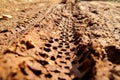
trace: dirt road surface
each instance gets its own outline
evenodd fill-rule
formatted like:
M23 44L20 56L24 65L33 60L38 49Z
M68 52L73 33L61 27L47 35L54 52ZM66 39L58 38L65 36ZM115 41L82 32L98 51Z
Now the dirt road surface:
M48 2L37 2L15 3L9 3L5 5L0 6L0 80L120 80L120 7L119 3L111 2L104 2L98 1L100 2L91 1L93 2L87 1L82 1L75 4L70 2L66 3Z

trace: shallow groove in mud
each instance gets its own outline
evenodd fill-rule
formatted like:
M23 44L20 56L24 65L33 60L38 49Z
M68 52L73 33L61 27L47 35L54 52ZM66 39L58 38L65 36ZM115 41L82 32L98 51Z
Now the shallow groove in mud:
M120 64L119 59L119 55L120 51L114 46L109 46L105 47L105 51L104 52L102 51L103 47L96 41L94 39L93 43L91 39L93 37L100 37L100 34L96 35L88 32L86 32L87 28L93 28L92 26L96 25L99 26L97 23L93 22L91 18L81 12L79 8L78 4L70 3L68 3L64 4L58 4L53 7L53 5L42 18L38 20L36 19L38 22L34 24L31 28L24 32L22 33L21 31L22 36L8 48L5 52L3 62L1 66L2 66L3 70L7 69L8 73L5 77L1 74L0 77L3 77L3 80L29 80L27 79L36 80L41 80L39 79L48 80L95 80L93 74L97 74L96 72L95 65L98 59L99 60L104 59L103 56L103 53L108 53L104 56L106 56L110 63L111 62L115 64ZM119 74L114 71L114 69L110 71L113 72L118 75ZM0 73L4 74L4 71L1 71ZM6 65L9 64L6 69L5 65ZM11 60L14 63L10 63ZM13 74L14 75L9 75L9 74ZM96 14L94 11L92 12ZM5 32L7 31L2 31ZM87 41L82 41L85 40Z
M38 76L41 80L43 77L47 79L48 78L52 80L80 80L87 72L91 70L91 67L87 67L93 65L93 60L88 57L92 57L90 55L89 49L85 49L90 47L78 44L80 43L80 36L78 32L79 29L77 29L75 28L73 23L72 18L77 18L73 16L73 11L72 7L75 7L75 5L71 3L67 3L69 4L61 4L61 5L60 9L63 9L63 12L58 12L58 11L59 7L53 10L48 16L49 19L49 15L51 15L55 17L61 17L61 20L57 21L55 18L56 22L54 22L53 25L57 23L58 23L55 27L59 28L59 32L57 37L55 36L49 38L44 44L44 46L38 50L35 49L37 48L33 41L31 40L20 40L20 43L18 42L14 44L15 49L13 48L11 48L7 51L10 51L11 54L13 49L14 51L17 54L23 54L21 55L26 56L29 54L35 55L35 54L39 53L37 56L39 57L34 60L36 61L26 61L23 63L25 64L21 64L20 68L21 74L25 76L28 75L29 75L29 70L36 76ZM40 30L39 29L39 27L35 27L34 31L36 29ZM32 32L35 32L31 35L33 35L37 33L32 30ZM26 36L30 34L31 33L28 33L24 35ZM35 64L39 66L36 68L34 65ZM45 23L46 27L50 25ZM41 44L39 40L37 44ZM10 54L7 52L5 52L5 54ZM54 19L54 18L50 20L54 21ZM61 75L56 75L59 73ZM40 22L42 23L45 19L44 20ZM40 69L37 69L38 67ZM41 24L40 26L42 26ZM31 51L29 51L30 49ZM32 51L32 53L30 52ZM23 66L21 65L25 65ZM37 78L35 79L37 80ZM59 10L60 11L62 10ZM39 51L40 50L42 51ZM33 67L32 65L33 64Z

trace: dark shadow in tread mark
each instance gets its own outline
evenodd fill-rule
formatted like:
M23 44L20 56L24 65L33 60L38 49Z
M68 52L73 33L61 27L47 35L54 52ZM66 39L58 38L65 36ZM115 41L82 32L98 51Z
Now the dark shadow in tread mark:
M62 41L60 44L59 42L59 45L63 45Z
M81 80L77 77L73 79L71 80Z
M45 48L44 46L44 50L47 52L50 52L52 50L49 48Z
M68 49L71 47L69 46L64 47Z
M64 61L60 61L60 63L66 64L66 62Z
M57 54L57 58L62 58L62 56L58 55Z
M50 39L53 39L53 37L50 37Z
M27 49L31 49L35 47L34 46L31 42L27 41L26 44Z
M66 46L70 45L68 44L70 43L65 43Z
M28 75L28 74L25 70L26 67L25 67L24 63L20 64L19 63L20 70L24 75Z
M68 52L64 52L66 53L64 54L69 56L71 54Z
M74 43L74 45L78 45L80 41L81 40L76 40Z
M5 29L7 30L4 30L0 31L0 33L10 32L8 31L10 30Z
M49 56L47 54L43 53L40 53L38 54L44 58L48 58Z
M65 49L61 49L61 51L68 51Z
M56 70L53 71L56 73L60 73L60 71Z
M58 42L60 40L58 39L54 39L54 41Z
M46 47L51 47L51 44L45 44Z
M44 66L50 63L46 62L48 61L42 60L37 60L37 62L38 62L42 65Z
M56 60L54 56L51 56L51 60L55 61Z
M55 46L52 47L54 48L52 49L57 50L57 47Z
M58 48L62 48L62 45L59 45Z
M52 78L52 75L49 73L44 75L46 76L44 77L48 78Z
M58 54L62 54L62 52L58 51Z
M63 67L66 69L70 69L70 67L68 66Z
M33 69L29 66L27 67L37 76L41 75L42 73L42 71L41 70L37 70Z
M25 75L28 75L26 72L24 68L20 68L21 72Z
M67 57L64 59L69 60L70 60L70 57Z
M26 69L26 65L25 67L26 63L25 62L21 62L23 63L19 64L20 71L25 75L27 76L28 74L25 69Z
M69 76L72 74L70 73L64 73Z
M53 40L49 40L49 43L53 43Z
M114 46L107 46L105 49L107 53L108 60L113 63L116 64L120 64L120 49L119 49Z
M71 43L75 41L73 40L68 41Z
M77 49L78 50L76 54L78 56L79 56L84 52L87 47L86 45L81 45L83 46L79 45L78 44Z
M74 47L70 49L71 53L73 51L75 51L75 47Z
M58 77L58 80L66 80L66 79Z
M11 77L14 77L18 74L16 72L12 72L11 75ZM0 79L0 80L4 80L2 79Z

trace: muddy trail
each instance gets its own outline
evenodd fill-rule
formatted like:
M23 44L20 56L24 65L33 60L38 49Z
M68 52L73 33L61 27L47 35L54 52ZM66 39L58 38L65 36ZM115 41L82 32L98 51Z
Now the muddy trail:
M120 15L119 10L120 12L120 6L114 3L115 5L110 4L112 3L94 2L86 2L82 2L72 3L73 2L54 4L53 5L46 3L30 3L26 9L21 9L16 11L15 13L11 12L14 17L15 18L9 19L9 16L5 17L3 15L0 19L0 80L119 80L120 78L120 49Z

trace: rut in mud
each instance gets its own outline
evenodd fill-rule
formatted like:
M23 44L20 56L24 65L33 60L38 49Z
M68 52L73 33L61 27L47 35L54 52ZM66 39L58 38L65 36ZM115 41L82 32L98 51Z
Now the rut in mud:
M51 12L49 15L45 16L45 20L44 18L40 23L40 24L34 26L33 30L31 30L26 33L20 38L19 37L18 41L14 42L11 47L4 52L5 56L6 54L6 58L9 57L13 57L15 58L13 62L13 63L6 67L11 67L12 69L16 69L15 72L11 71L6 74L10 76L8 77L5 76L3 79L11 79L11 80L15 79L19 79L19 77L21 77L20 80L27 79L29 78L33 80L33 79L37 80L41 79L46 80L46 79L57 80L77 80L82 79L83 76L92 69L92 66L94 66L94 61L91 56L91 52L88 46L89 45L81 44L80 43L81 40L79 30L80 32L80 27L77 27L75 24L78 19L76 13L79 13L79 10L77 10L77 5L76 5L72 3L68 3L66 4L60 4L55 7ZM83 17L81 16L79 16L79 19ZM47 37L43 36L45 35L49 36ZM17 66L14 66L18 64L18 68ZM5 62L8 63L9 63L9 61ZM23 59L26 58L26 60ZM42 32L43 30L43 34Z

